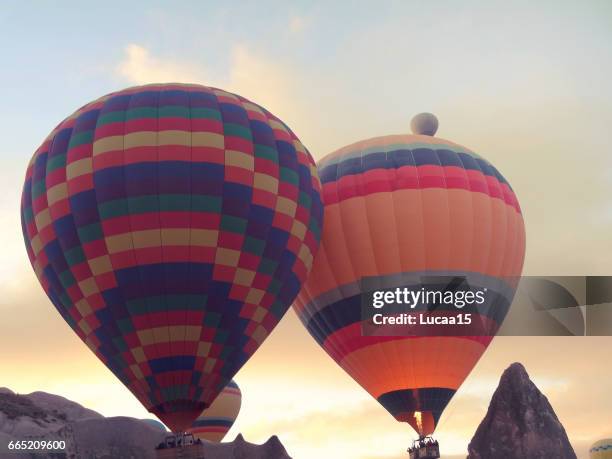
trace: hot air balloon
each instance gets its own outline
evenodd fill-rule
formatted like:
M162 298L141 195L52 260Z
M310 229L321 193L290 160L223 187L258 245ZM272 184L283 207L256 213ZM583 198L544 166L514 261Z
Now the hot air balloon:
M193 434L195 437L213 442L221 442L234 423L240 410L242 396L238 385L232 380L221 392L213 402L210 407L206 408L194 422L188 432Z
M524 258L525 238L523 219L515 194L503 176L486 160L464 147L434 136L438 123L433 115L424 115L412 122L416 134L378 137L351 144L324 157L317 165L322 183L325 223L320 247L310 274L294 304L294 309L312 336L335 361L399 421L409 423L422 439L433 432L444 409L486 349L508 310ZM439 276L462 276L472 285L488 289L491 301L482 318L493 332L484 336L373 336L362 333L361 297L373 285L383 288L405 287L425 288Z
M605 439L597 441L590 447L589 452L591 459L608 459L612 458L612 439L608 438L610 439Z
M22 195L21 218L27 251L34 271L53 305L83 341L135 395L143 405L177 433L185 430L215 398L264 340L290 306L309 270L318 245L322 215L320 185L313 159L294 133L280 120L260 106L230 92L198 85L157 84L130 88L101 97L89 103L61 122L38 148L28 166Z

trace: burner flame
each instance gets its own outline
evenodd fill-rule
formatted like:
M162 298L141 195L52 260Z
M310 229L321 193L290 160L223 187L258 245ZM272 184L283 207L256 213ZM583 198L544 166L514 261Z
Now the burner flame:
M422 416L422 412L418 411L415 411L414 414L414 418L415 418L419 434L422 434L423 430Z

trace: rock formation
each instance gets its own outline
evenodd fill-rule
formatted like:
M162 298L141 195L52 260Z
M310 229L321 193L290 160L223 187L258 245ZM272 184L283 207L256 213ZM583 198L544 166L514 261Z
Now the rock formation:
M250 443L244 440L243 436L240 433L233 442L225 443L206 443L206 459L291 459L277 436L272 436L263 445L258 445Z
M490 403L487 414L479 426L468 447L468 459L577 459L563 427L547 399L538 389L530 379L524 367L519 363L513 363L503 374Z
M42 392L36 392L26 395L18 395L5 388L0 388L0 446L0 459L24 459L32 457L40 459L45 457L63 459L155 459L155 448L168 434L147 421L126 417L105 417L63 397ZM241 434L232 442L218 444L205 442L204 448L206 459L291 459L277 437L273 435L264 445L257 445L245 441ZM4 447L12 440L23 440L26 439L66 440L67 448L62 454L34 455L14 452L7 453Z

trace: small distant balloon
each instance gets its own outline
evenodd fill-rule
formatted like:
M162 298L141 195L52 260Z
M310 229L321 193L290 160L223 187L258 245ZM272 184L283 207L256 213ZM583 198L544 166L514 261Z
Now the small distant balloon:
M612 459L612 437L607 439L599 440L592 445L589 451L590 457L592 459Z
M415 115L411 121L411 128L412 132L416 135L421 135L434 136L438 128L438 120L435 115L426 112Z
M234 423L240 411L242 396L240 389L236 383L232 380L221 392L208 409L205 409L195 421L192 426L188 431L198 438L213 442L221 442Z

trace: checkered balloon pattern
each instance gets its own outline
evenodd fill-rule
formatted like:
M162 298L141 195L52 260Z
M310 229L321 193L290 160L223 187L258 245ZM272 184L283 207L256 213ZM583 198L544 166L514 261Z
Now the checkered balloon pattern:
M323 215L318 175L312 157L289 128L265 109L239 96L218 89L195 85L164 84L136 87L113 93L87 104L57 126L37 150L28 167L22 196L21 217L27 251L36 275L54 306L78 335L146 407L175 431L184 431L215 398L270 333L292 303L308 273L319 243Z

